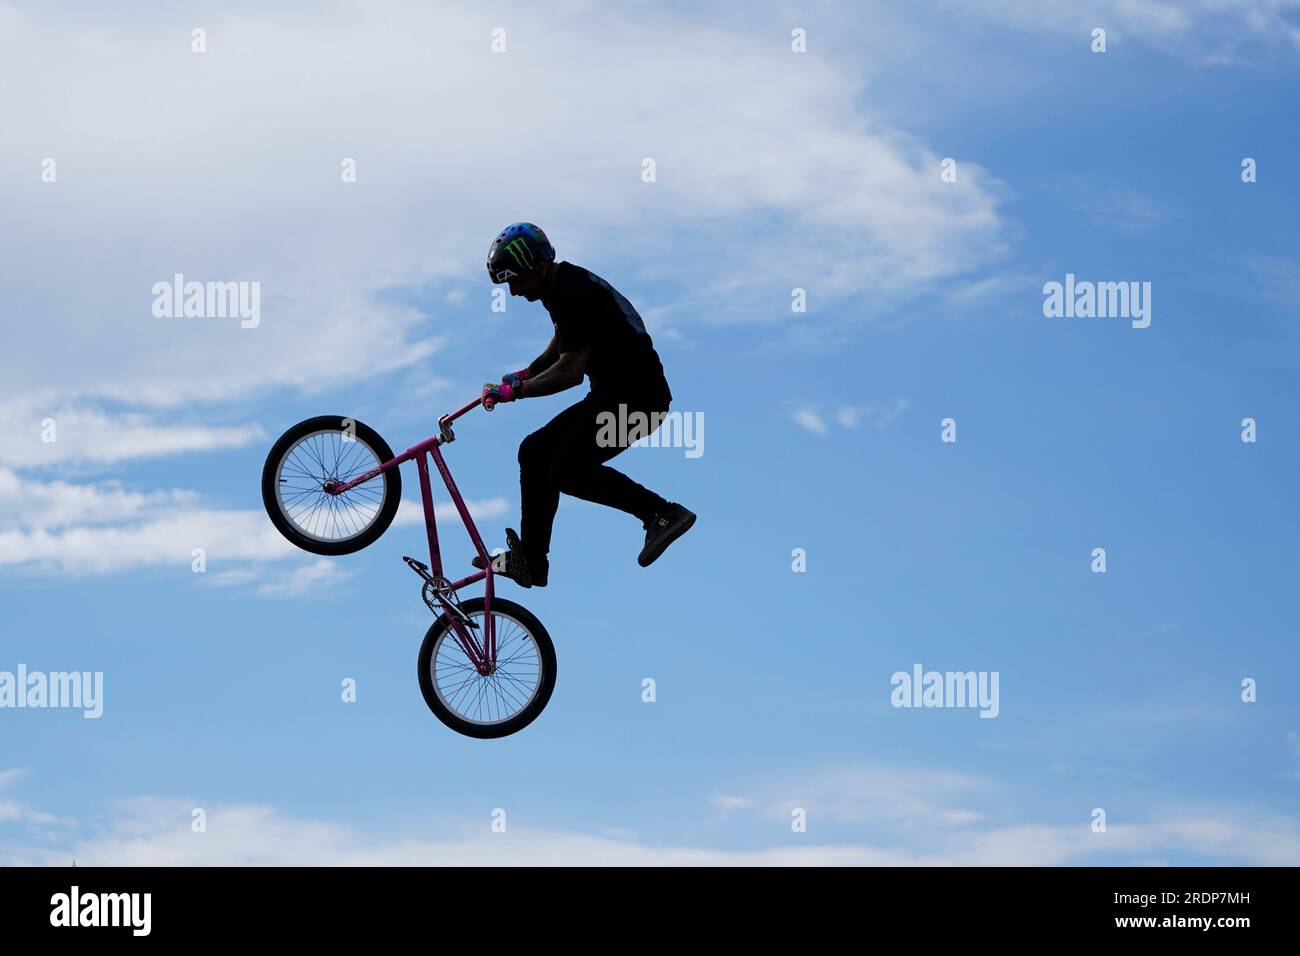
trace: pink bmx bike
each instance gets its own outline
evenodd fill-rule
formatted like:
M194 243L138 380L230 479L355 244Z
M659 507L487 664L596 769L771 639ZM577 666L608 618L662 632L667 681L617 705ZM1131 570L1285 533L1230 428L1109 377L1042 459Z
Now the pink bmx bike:
M550 636L534 615L514 602L494 597L493 577L497 572L443 458L440 447L453 441L452 422L481 404L490 411L493 403L479 399L439 419L440 432L396 455L373 429L354 419L335 416L313 417L290 428L270 449L262 474L262 495L270 521L291 543L308 552L330 556L354 553L376 541L392 523L401 501L400 464L416 459L429 547L429 566L411 557L402 558L423 580L422 598L436 617L420 648L418 667L420 687L428 707L449 728L476 739L505 737L524 728L539 715L551 697L556 679L556 656ZM427 459L432 457L485 569L453 582L443 574ZM486 588L482 597L460 598L459 590L482 580Z

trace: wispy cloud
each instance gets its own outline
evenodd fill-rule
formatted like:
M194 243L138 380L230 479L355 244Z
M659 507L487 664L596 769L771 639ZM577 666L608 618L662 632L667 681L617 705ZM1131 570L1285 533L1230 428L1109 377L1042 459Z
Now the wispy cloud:
M265 431L257 424L217 425L180 422L141 412L110 413L93 405L65 404L56 396L23 395L0 406L0 466L24 467L65 465L69 463L108 464L187 453L216 451L242 447L265 438Z
M53 825L62 826L72 826L75 821L63 820L51 814L34 809L6 794L26 773L23 768L13 768L0 771L0 823L17 823L47 826Z
M345 569L332 559L320 558L314 561L294 566L258 562L251 566L234 568L206 575L202 583L211 586L245 589L262 597L281 598L296 598L311 594L335 593L338 585L353 575L354 571Z
M508 512L510 506L506 499L500 496L488 499L470 499L465 502L467 509L475 520L490 520L500 517ZM424 521L423 503L410 499L403 499L394 520L394 526L422 525ZM439 521L460 522L460 517L454 503L449 501L438 501L434 507L435 515Z
M1139 233L1148 231L1168 220L1169 212L1162 204L1134 190L1119 189L1106 192L1089 206L1093 223L1127 233Z
M1034 0L996 0L974 5L945 0L945 5L969 15L988 18L1022 28L1046 30L1061 34L1072 33L1086 41L1094 27L1104 27L1113 40L1153 47L1208 66L1247 61L1253 49L1264 49L1280 45L1291 51L1300 49L1300 30L1288 15L1300 8L1299 0L1142 0L1054 0L1048 4Z
M830 421L845 429L855 429L864 422L870 422L878 429L883 429L894 423L905 411L910 403L908 399L899 398L889 405L845 405L837 407L832 411L825 411L809 403L796 404L789 413L790 418L796 425L816 435L825 436L831 432Z
M791 414L791 419L798 425L806 430L819 435L825 435L829 432L829 428L819 412L810 407L802 407L794 410Z
M258 593L265 596L284 597L297 597L310 593L334 587L354 572L342 570L334 561L322 558L311 563L294 568L279 578L268 581L258 588Z
M899 398L889 405L875 405L843 406L838 409L835 417L837 422L846 428L853 429L861 422L866 421L871 422L878 429L883 429L894 423L906 410L910 403L908 399Z
M842 824L916 824L926 826L966 824L981 819L983 814L972 808L953 803L965 797L984 794L993 788L986 778L966 773L881 766L848 766L825 769L765 784L765 796L753 803L757 813L770 820L788 819L792 807L802 807L822 820Z
M370 834L338 822L297 818L267 804L206 805L207 832L195 833L190 826L197 801L154 797L126 799L115 804L115 816L101 833L73 839L65 832L46 832L38 842L0 841L0 865L66 865L70 858L91 866L434 865L775 866L921 866L1091 865L1121 862L1166 862L1189 857L1221 864L1294 865L1300 861L1300 839L1293 819L1245 814L1177 815L1163 821L1110 826L1106 832L1092 832L1087 819L1071 825L1028 823L989 826L972 814L955 814L932 801L971 782L934 775L941 793L925 797L895 782L884 794L855 793L857 800L841 807L841 820L857 821L863 813L881 813L889 835L885 841L827 840L814 834L824 823L825 808L809 800L809 831L752 850L637 842L630 828L603 826L594 834L513 825L503 834L459 824L436 826L425 820L405 833ZM746 803L723 800L729 810L744 811ZM898 821L925 824L899 830Z
M753 798L735 795L719 795L710 799L710 803L720 811L720 815L724 819L734 812L754 809L758 804Z
M298 553L271 525L264 512L199 509L183 509L124 525L66 527L58 530L12 528L0 531L0 566L27 566L37 570L58 572L105 573L126 572L148 566L188 568L194 558L193 550L202 547L211 566L221 561L247 561L281 559Z
M1300 262L1275 256L1265 256L1250 261L1249 266L1257 281L1252 285L1260 294L1272 300L1300 307Z

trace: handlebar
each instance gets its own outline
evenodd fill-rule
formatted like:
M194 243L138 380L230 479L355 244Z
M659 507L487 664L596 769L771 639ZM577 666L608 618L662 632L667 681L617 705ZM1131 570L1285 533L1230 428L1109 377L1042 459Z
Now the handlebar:
M481 404L485 404L481 396L472 402L453 412L440 417L438 421L440 428L444 429L457 419ZM492 410L486 404L487 410Z

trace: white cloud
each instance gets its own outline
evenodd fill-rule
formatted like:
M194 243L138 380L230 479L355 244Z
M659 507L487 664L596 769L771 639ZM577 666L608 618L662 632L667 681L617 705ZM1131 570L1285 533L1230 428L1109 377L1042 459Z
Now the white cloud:
M199 509L175 510L129 524L109 526L79 526L53 530L12 528L0 530L0 566L30 566L38 570L85 573L118 573L151 566L189 569L195 548L205 549L209 569L220 569L222 562L280 559L300 554L276 531L262 511Z
M51 814L36 810L19 801L6 797L5 792L26 774L22 768L12 768L7 770L0 770L0 823L21 823L31 825L56 825L65 826L72 825L72 821L62 820ZM0 856L0 864L4 860Z
M312 563L294 568L281 578L268 581L258 588L258 593L266 596L289 597L298 597L308 593L323 590L336 585L350 576L352 572L341 569L334 561L322 558Z
M305 593L309 586L340 580L341 572L322 561L285 572L229 566L234 562L264 562L304 556L278 533L262 510L223 510L204 507L199 493L181 489L145 492L129 490L115 480L86 485L59 480L44 482L26 478L0 466L0 566L23 567L52 572L119 573L150 566L189 568L195 547L204 549L212 584L221 586L260 582L259 594L289 596ZM506 513L509 507L504 497L465 501L475 520L492 520ZM394 526L422 525L424 521L421 503L407 499L400 504ZM453 502L440 501L434 508L440 522L460 522Z
M264 512L194 508L176 510L128 524L105 526L79 526L52 530L11 528L0 530L0 566L26 566L49 572L118 573L146 567L190 568L193 548L204 548L209 571L228 573L227 563L270 561L303 556L274 529ZM504 499L491 499L485 509L476 502L466 502L481 517L493 517L505 511ZM399 513L405 525L421 523L423 512L404 503ZM214 583L234 584L266 579L260 574L249 572L243 577L226 577ZM279 581L262 593L287 593L292 587ZM437 506L440 519L454 518L454 506Z
M466 500L465 504L472 517L477 520L491 520L506 514L510 506L505 498L497 497L483 500ZM420 501L404 498L394 519L393 526L423 525L424 519L423 505ZM440 522L451 522L460 525L460 515L452 501L436 501L434 508L436 518Z
M711 798L710 803L721 812L722 816L726 817L735 811L753 809L756 805L756 801L751 798L735 795L719 795Z
M882 865L907 862L906 853L871 847L793 846L741 852L688 847L650 846L610 836L544 830L512 826L508 833L473 836L453 828L435 836L426 822L406 837L374 837L337 823L296 819L263 804L207 807L207 833L190 832L193 801L148 798L122 802L123 814L103 836L64 842L55 848L0 843L0 865L66 865L71 857L84 866L287 866L471 866L551 865L566 866Z
M19 467L64 465L70 462L104 464L190 452L214 451L241 447L265 437L263 429L253 424L225 426L166 421L155 415L136 412L108 413L89 404L65 404L54 394L23 395L0 406L0 465ZM47 421L52 422L53 441L46 441Z
M843 405L836 408L831 416L834 422L846 429L855 429L862 421L873 421L877 429L886 428L899 418L910 404L909 399L899 398L889 405ZM810 432L823 436L829 434L831 429L823 413L811 404L802 404L794 407L790 414L791 421Z
M788 819L792 807L800 806L828 821L844 824L871 822L941 826L965 823L980 819L982 814L968 807L953 806L951 801L987 792L992 785L984 778L964 773L871 766L851 766L820 771L781 781L768 787L769 793L756 803L760 815L773 821Z
M1294 818L1236 808L1148 809L1155 819L1111 824L1105 832L1092 832L1089 814L1067 824L1019 820L1014 797L993 778L969 773L876 765L835 767L793 775L758 787L759 796L716 795L708 803L723 812L716 825L741 826L748 819L762 824L757 833L787 832L770 845L741 850L638 842L634 828L604 821L592 834L513 825L507 833L485 834L482 828L424 818L406 829L389 827L384 834L363 832L342 822L296 818L273 806L254 804L209 805L187 799L140 797L118 800L103 831L78 837L51 816L25 807L0 822L25 822L31 842L0 839L0 865L65 865L71 856L84 865L281 865L681 865L685 866L868 865L1023 866L1154 864L1193 860L1219 865L1295 865L1300 863L1300 835ZM807 810L809 831L794 838L787 830L794 806ZM0 770L0 808L19 805L2 801L21 773ZM207 832L191 832L191 810L205 805ZM981 800L988 805L979 811L966 804Z
M188 568L194 556L191 549L204 548L210 571L218 571L224 562L273 561L303 555L274 529L263 511L231 511L194 509L175 511L131 524L54 529L56 530L11 528L0 530L0 566L28 566L45 571L71 571L86 574L113 574L145 567ZM235 579L227 578L224 583L235 583Z
M506 833L492 834L422 821L405 835L369 835L342 823L294 818L271 806L242 804L207 806L207 832L191 832L191 811L199 802L169 798L136 798L118 802L117 815L102 834L76 839L62 833L36 844L0 843L0 865L66 865L70 858L89 866L366 866L556 865L655 866L867 866L922 865L993 866L1096 865L1136 859L1157 863L1169 855L1191 854L1220 864L1293 865L1300 861L1300 842L1294 821L1279 817L1219 816L1177 816L1166 822L1110 827L1107 833L1092 833L1086 820L1071 826L1028 824L978 828L969 821L945 819L911 833L893 832L886 846L860 841L829 842L811 835L748 851L636 842L627 828L613 828L615 837L514 826Z
M267 572L256 566L234 568L214 573L208 573L203 582L209 586L228 587L244 585L266 580Z
M876 19L851 54L832 43L803 55L791 54L785 37L702 26L696 16L636 18L622 10L581 6L511 11L507 54L490 53L487 32L498 23L477 9L408 2L383 6L231 3L205 14L210 50L198 56L166 17L45 5L36 13L5 6L0 34L0 86L18 88L37 72L47 79L8 110L0 160L33 174L7 196L0 295L8 305L7 348L32 359L6 370L0 401L34 397L111 439L40 448L27 418L7 421L0 442L10 465L34 464L69 453L104 460L243 444L258 435L247 426L182 425L94 413L100 399L148 409L253 397L273 389L331 390L422 363L439 349L477 288L487 300L481 259L488 240L505 221L525 215L548 225L561 250L601 270L618 262L620 285L662 280L670 302L643 303L667 342L689 321L777 322L792 285L806 285L820 304L869 292L879 303L924 294L936 282L967 281L1006 251L996 180L964 156L957 185L938 182L939 150L885 120L867 82L871 62L895 56L899 31L922 56L925 32L882 5L841 8L836 17ZM939 4L956 15L1066 34L1104 23L1143 42L1180 44L1221 59L1250 39L1300 38L1288 18L1295 0L997 1L980 6ZM197 279L245 279L262 283L262 323L252 330L224 320L152 317L152 284L178 272ZM527 162L501 145L499 119L485 104L512 101L523 78L546 77L546 96L512 116L512 142L528 143ZM57 183L41 183L36 163L47 155L58 163ZM357 159L358 182L340 181L342 159ZM629 220L638 222L633 261L624 254ZM639 180L646 156L658 163L655 183ZM600 123L569 123L574 115L600 116Z
M804 407L793 410L791 417L794 422L806 430L819 435L825 435L830 430L818 412L811 408Z
M46 81L9 107L0 159L33 175L7 198L0 293L13 315L6 347L34 358L7 374L0 399L40 392L154 408L254 397L271 389L332 390L422 362L434 352L466 282L488 294L481 260L492 235L511 218L543 222L564 254L601 270L621 265L620 287L663 279L670 321L777 321L792 282L811 283L822 303L868 290L884 301L985 264L1002 246L994 183L976 164L965 162L958 186L939 183L937 153L874 115L862 87L862 59L791 54L785 39L666 15L637 24L616 8L519 8L508 17L508 53L491 54L488 32L497 22L471 7L397 3L378 8L358 2L339 7L232 5L204 12L210 49L198 56L166 17L46 6L36 16L6 7L0 38L0 86L17 89L38 72ZM262 289L262 324L242 330L234 320L153 318L151 285L179 272L194 280L258 280ZM511 102L540 76L546 88L530 109L512 112L510 141L527 149L503 148L499 115L488 104ZM58 182L41 184L36 163L46 155L58 162ZM357 183L339 181L345 156L358 163ZM645 157L657 161L657 182L639 180ZM194 436L154 436L160 443L200 441ZM872 35L865 41L886 49L890 37ZM452 283L441 297L419 294Z
M841 406L836 413L836 420L846 428L855 428L863 418L873 421L877 429L886 428L899 418L910 403L908 399L898 398L891 405L885 406L870 405L854 406Z
M126 490L119 482L108 481L97 484L79 484L59 480L43 482L26 478L0 465L0 528L15 526L33 529L55 529L77 524L119 523L139 519L153 513L195 503L199 497L194 493L180 489L146 492Z
M319 558L309 563L290 567L257 562L251 566L239 567L205 575L202 584L218 587L248 587L260 596L294 598L334 591L338 585L353 575L354 571L339 566L335 560Z
M1041 286L1040 275L1016 272L989 275L966 282L954 283L942 294L943 312L950 316L985 308L990 303L999 299L1021 296L1024 292L1031 296L1036 295Z

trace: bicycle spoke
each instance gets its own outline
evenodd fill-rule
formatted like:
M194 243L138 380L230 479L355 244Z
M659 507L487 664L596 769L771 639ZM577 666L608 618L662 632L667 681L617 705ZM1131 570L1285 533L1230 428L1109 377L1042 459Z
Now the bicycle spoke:
M435 650L431 667L433 680L439 697L451 712L462 719L477 724L496 724L515 717L524 710L536 695L541 685L542 668L540 651L530 632L518 622L494 612L493 616L498 634L498 660L494 672L485 678L472 664L450 630L444 631ZM471 616L482 622L484 616L479 612Z
M363 534L382 513L388 489L383 477L332 496L323 489L327 480L345 484L382 463L372 448L359 438L344 443L341 432L321 431L305 437L288 450L281 461L277 488L280 508L286 519L305 535L326 542L342 542Z

